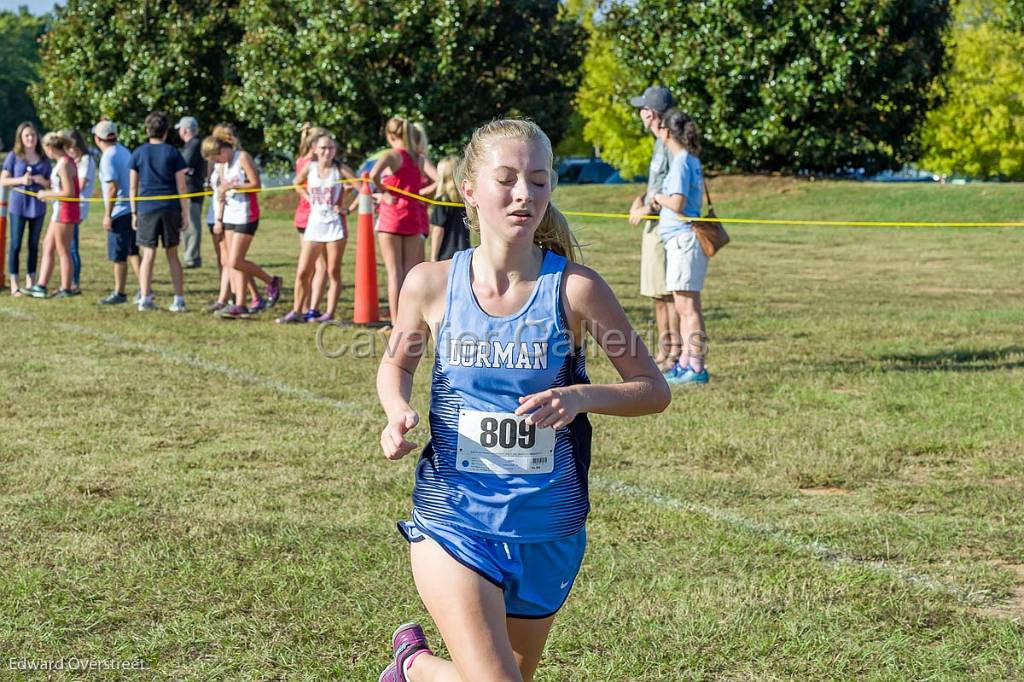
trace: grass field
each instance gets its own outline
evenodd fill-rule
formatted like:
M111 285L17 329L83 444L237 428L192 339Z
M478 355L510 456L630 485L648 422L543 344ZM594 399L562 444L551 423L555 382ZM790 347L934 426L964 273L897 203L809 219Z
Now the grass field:
M596 416L588 552L578 584L555 626L537 680L1024 680L1024 230L874 229L745 226L730 228L735 242L713 260L705 295L712 383L704 389L680 390L665 414L629 420ZM101 228L93 217L83 228L84 296L67 301L0 298L0 605L0 678L20 679L16 661L144 660L146 671L102 672L101 679L373 681L387 660L387 637L400 621L427 618L413 588L405 546L393 524L409 514L414 457L392 464L381 457L377 438L383 421L372 384L379 356L327 358L318 352L312 326L280 327L267 318L228 323L195 311L215 293L215 273L208 241L203 270L187 272L187 315L95 306L111 284ZM725 178L711 183L720 215L737 217L1010 221L1024 218L1024 185L910 186ZM609 279L638 329L651 329L651 308L637 293L639 234L622 221L578 221L587 261ZM297 244L287 213L270 211L255 241L254 258L291 281ZM554 196L563 208L620 210L629 203L630 187L565 187ZM166 264L158 260L156 290L162 308L171 302ZM616 378L607 359L592 355L589 370L595 382ZM329 340L368 344L376 333L347 328ZM428 374L420 368L415 405L426 414ZM354 243L344 272L351 282Z

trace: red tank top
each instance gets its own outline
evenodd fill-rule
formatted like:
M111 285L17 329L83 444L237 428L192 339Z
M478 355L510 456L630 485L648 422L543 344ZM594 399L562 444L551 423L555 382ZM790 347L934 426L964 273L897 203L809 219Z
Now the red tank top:
M389 192L396 199L393 205L382 201L379 207L378 231L402 235L428 235L428 224L426 204L420 201L395 192ZM392 175L382 180L382 184L388 187L396 187L405 191L419 194L422 188L423 179L417 163L406 149L400 149L402 162L398 170Z
M69 224L73 225L81 222L81 208L79 202L59 200L57 212L57 222L65 224ZM72 198L79 198L80 192L76 163L71 157L66 155L63 159L64 167L68 169L69 174L71 178L73 191Z
M304 196L300 196L298 204L296 208L294 220L294 226L301 229L305 229L308 223L311 208L309 202ZM301 157L296 161L295 168L295 174L296 178L306 166L310 163L311 157Z

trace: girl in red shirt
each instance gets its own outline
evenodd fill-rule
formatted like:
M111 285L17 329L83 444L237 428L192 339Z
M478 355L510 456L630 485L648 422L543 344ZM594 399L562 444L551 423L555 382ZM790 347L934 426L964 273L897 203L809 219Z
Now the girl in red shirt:
M389 311L391 320L397 320L398 295L407 274L416 265L424 261L424 244L428 229L427 205L423 202L388 189L395 188L420 195L424 182L424 173L433 183L437 180L436 171L423 155L417 152L417 133L412 123L401 117L392 117L385 126L385 137L391 149L377 160L370 174L371 181L383 190L383 197L378 208L379 216L377 227L382 256L387 270ZM385 169L392 173L382 179Z
M51 175L51 189L39 192L39 198L46 200L58 200L51 214L51 221L44 239L39 278L37 283L26 292L35 298L46 298L48 281L54 267L54 251L59 257L61 286L54 298L64 298L76 295L72 290L73 264L71 256L71 243L75 225L81 222L80 205L78 201L80 193L76 163L68 153L72 143L68 137L56 132L49 132L42 139L44 152L55 163Z

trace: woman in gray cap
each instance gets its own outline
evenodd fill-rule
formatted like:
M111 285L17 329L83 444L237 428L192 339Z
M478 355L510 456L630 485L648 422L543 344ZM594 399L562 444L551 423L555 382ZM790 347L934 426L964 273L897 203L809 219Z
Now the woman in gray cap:
M647 188L645 192L635 198L630 209L630 224L642 227L641 264L640 287L641 295L653 299L658 336L656 355L655 359L662 371L672 371L678 361L681 351L680 320L675 308L672 293L666 288L666 250L657 230L658 222L654 220L645 220L645 216L657 212L659 208L653 200L654 194L660 190L669 169L670 156L662 140L656 140L649 167ZM666 87L652 86L646 89L643 94L630 100L631 105L637 108L645 129L657 137L656 132L666 111L674 106L674 99Z

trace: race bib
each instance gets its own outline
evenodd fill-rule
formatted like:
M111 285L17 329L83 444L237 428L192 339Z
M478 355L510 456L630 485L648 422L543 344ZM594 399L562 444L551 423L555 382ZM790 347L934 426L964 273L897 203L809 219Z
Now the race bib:
M526 416L518 416L512 413L471 411L462 410L459 418L456 468L469 473L511 475L552 473L554 462L555 430L549 427L541 428L527 423Z

